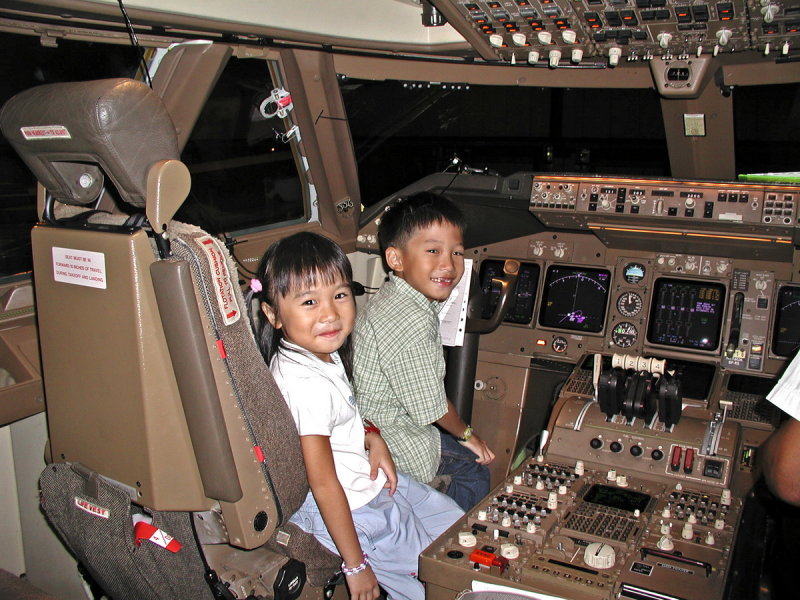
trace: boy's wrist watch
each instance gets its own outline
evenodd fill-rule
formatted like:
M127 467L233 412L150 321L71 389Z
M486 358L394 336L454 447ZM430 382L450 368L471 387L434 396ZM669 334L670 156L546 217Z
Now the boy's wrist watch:
M460 437L457 437L457 441L462 442L466 442L470 440L473 435L473 429L471 425L467 425L467 426L463 433Z

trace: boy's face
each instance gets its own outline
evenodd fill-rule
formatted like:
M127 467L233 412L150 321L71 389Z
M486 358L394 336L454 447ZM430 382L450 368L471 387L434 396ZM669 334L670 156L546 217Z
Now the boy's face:
M393 246L386 249L386 257L387 263L397 276L402 278L431 301L445 301L464 274L464 251L462 234L459 228L445 220L416 230L402 248Z

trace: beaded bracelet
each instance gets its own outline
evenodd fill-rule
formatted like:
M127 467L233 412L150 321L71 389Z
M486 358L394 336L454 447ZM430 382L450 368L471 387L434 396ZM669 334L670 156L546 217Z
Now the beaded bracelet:
M364 571L369 564L368 557L367 553L363 553L363 560L360 564L355 567L351 568L347 568L344 561L342 562L341 569L342 573L346 576L350 576L355 575Z

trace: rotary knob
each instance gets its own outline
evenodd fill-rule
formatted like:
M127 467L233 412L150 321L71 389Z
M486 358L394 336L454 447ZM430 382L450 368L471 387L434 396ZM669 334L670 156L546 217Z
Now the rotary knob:
M527 42L526 35L520 32L512 34L512 41L515 45L520 47L525 46Z
M575 44L577 36L574 30L567 29L562 31L562 39L565 43L570 44Z
M551 43L552 37L551 33L544 31L540 31L537 33L537 37L540 43L544 45L548 45Z
M493 34L489 36L489 41L490 45L496 48L501 48L503 45L503 36L499 34Z
M668 32L662 32L657 35L657 39L660 47L665 49L669 47L672 38L672 34Z
M531 51L528 53L528 57L527 59L529 64L535 64L539 61L540 55L541 54L537 51Z
M550 51L548 55L549 67L552 68L558 68L560 60L562 55L560 50L555 49Z
M613 568L616 560L616 554L614 549L611 545L599 542L594 542L587 546L584 553L584 562L590 567L601 570Z
M666 551L670 551L674 549L674 544L671 536L667 534L662 536L659 540L656 545L660 549Z
M719 46L723 46L727 45L730 40L732 35L732 31L724 28L716 32L716 36L718 40Z
M621 48L615 46L610 48L608 52L609 58L609 66L614 67L618 65L622 52Z

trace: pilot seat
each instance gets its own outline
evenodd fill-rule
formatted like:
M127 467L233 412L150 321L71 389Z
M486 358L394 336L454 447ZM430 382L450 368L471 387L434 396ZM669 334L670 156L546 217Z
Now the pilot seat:
M224 244L197 227L172 220L191 188L188 169L180 160L175 128L162 100L146 85L128 78L45 85L25 91L8 101L0 114L1 130L39 181L38 206L40 222L32 232L35 289L48 422L47 466L40 476L41 504L46 517L82 566L105 594L117 600L228 598L328 598L344 593L345 586L335 586L340 559L287 520L309 492L299 441L291 414L257 348L235 267Z

